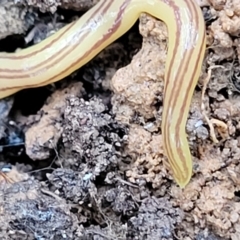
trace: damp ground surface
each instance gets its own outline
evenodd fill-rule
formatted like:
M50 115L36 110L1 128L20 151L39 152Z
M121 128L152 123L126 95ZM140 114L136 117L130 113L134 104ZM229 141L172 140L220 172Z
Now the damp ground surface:
M207 47L201 74L192 101L186 128L194 165L192 180L183 191L175 184L169 165L163 151L163 141L161 133L162 111L165 65L167 54L168 31L165 24L143 13L133 28L78 71L58 83L37 89L25 90L0 102L0 141L1 145L0 166L0 239L29 239L130 240L166 239L201 240L240 239L240 147L240 80L239 76L240 42L240 5L238 0L196 0L202 9L206 25ZM10 1L0 0L0 50L11 52L40 42L63 26L79 17L98 1L91 1Z

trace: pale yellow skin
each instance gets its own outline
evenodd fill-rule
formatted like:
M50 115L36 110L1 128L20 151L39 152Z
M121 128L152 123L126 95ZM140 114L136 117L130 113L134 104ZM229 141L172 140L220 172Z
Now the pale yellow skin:
M165 80L164 103L162 122L162 132L164 144L164 150L171 166L174 178L180 187L184 187L190 180L192 173L192 163L190 151L185 132L185 127L193 92L198 80L205 50L205 26L201 10L197 5L195 0L102 0L77 21L66 26L53 35L38 44L15 53L0 53L0 98L3 98L16 92L22 89L43 86L60 80L67 76L88 62L103 49L126 32L136 21L141 13L145 12L163 21L167 24L169 35L168 52L166 64Z

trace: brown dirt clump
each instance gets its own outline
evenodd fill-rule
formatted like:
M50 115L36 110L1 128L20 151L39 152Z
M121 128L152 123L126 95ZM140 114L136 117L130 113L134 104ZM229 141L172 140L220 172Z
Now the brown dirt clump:
M30 120L27 124L27 129L25 133L26 154L33 160L38 160L47 159L51 155L52 151L56 149L57 144L62 134L63 129L62 124L62 117L66 107L66 99L72 95L81 95L82 87L81 83L75 83L70 87L59 90L52 94L46 102L44 106L31 118L29 117Z

